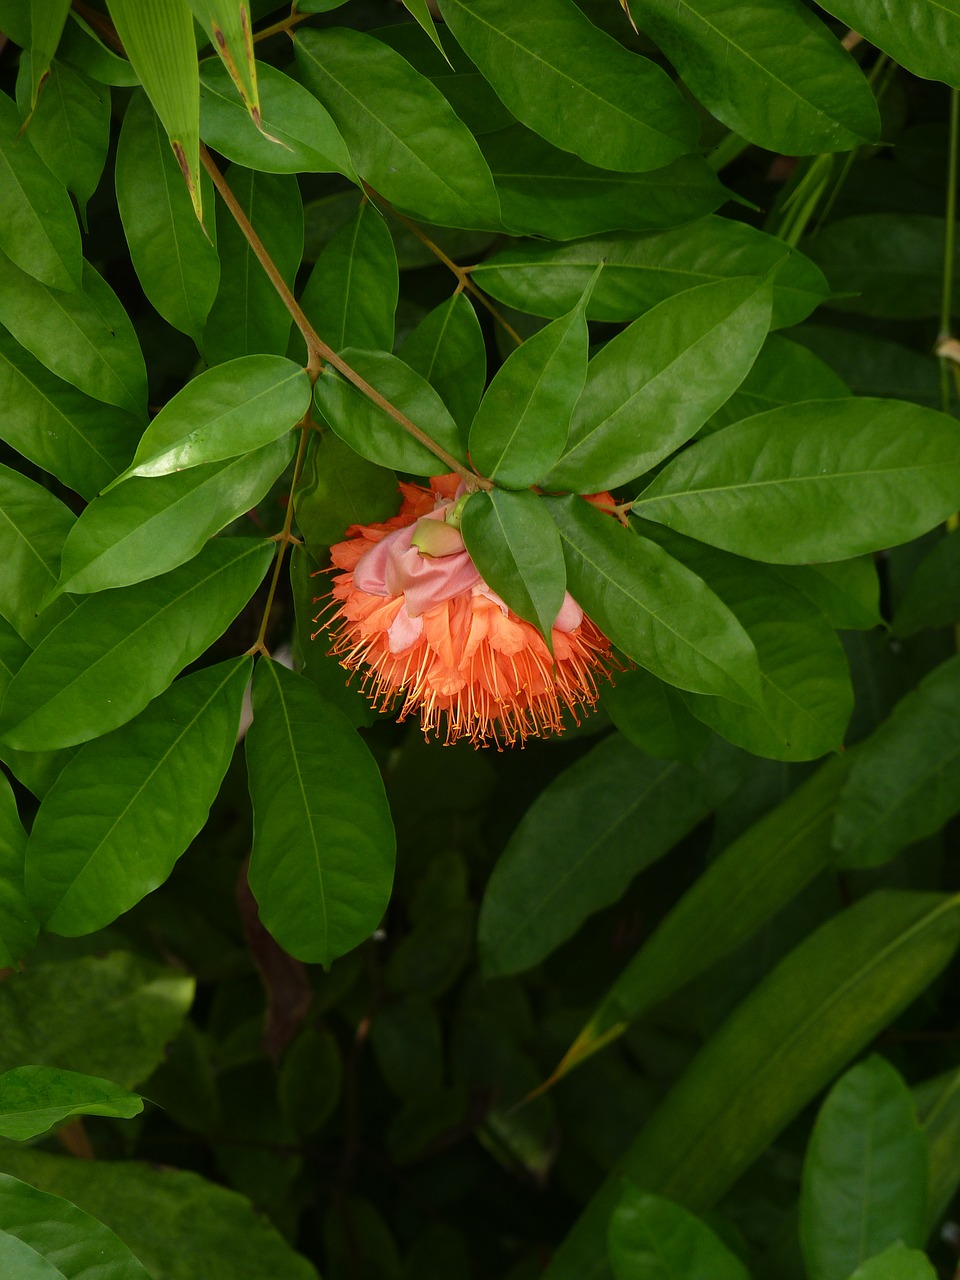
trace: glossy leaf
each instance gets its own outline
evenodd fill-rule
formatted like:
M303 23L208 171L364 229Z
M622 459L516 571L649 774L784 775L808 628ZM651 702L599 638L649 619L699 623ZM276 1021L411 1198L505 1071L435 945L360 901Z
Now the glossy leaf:
M960 808L960 657L953 657L939 666L896 706L892 714L861 747L837 814L834 835L840 865L849 867L878 865L887 861L903 847L939 830Z
M585 388L573 416L563 454L545 480L548 487L591 493L610 488L645 473L687 441L740 384L760 350L769 328L771 291L768 283L750 277L701 285L663 301L606 344L590 363Z
M287 351L291 322L290 314L223 201L217 203L217 237L221 268L220 287L204 327L203 348L209 364L216 364L242 356L265 353L281 356ZM261 173L231 165L224 174L234 194L285 282L291 287L301 260L303 243L303 221L302 202L296 178L290 174Z
M109 1081L66 1070L37 1066L23 1066L0 1074L0 1137L21 1141L36 1137L73 1116L90 1115L130 1118L143 1111L143 1099Z
M70 610L66 600L54 618L36 618L41 604L56 583L62 545L75 519L67 507L42 486L13 470L0 465L0 614L10 622L24 639L32 644L55 621Z
M297 82L266 62L257 65L262 127L255 125L221 61L208 60L202 64L200 75L200 129L204 141L231 161L252 169L270 173L337 172L355 180L351 159L343 139L330 116L313 95Z
M27 902L24 889L24 858L27 836L21 824L13 791L5 776L0 773L0 966L6 969L15 967L31 949L37 937L38 924Z
M628 51L592 24L570 0L532 0L519 9L508 0L440 0L441 13L460 44L511 111L529 127L554 144L602 168L629 171L655 170L697 147L696 118L661 68Z
M322 31L299 31L294 40L298 67L306 84L329 111L346 142L357 172L391 203L409 215L453 227L498 229L501 220L493 179L474 138L437 89L388 46L359 31L339 28Z
M926 1141L917 1120L910 1092L896 1069L876 1054L849 1070L834 1086L819 1111L805 1156L800 1207L800 1234L809 1280L846 1280L857 1267L896 1242L918 1248L924 1240L928 1163Z
M928 79L939 80L960 89L960 71L952 54L960 37L960 7L955 0L944 0L934 5L925 4L922 0L895 0L878 8L863 0L830 0L823 8L860 32L868 40L916 75Z
M661 1197L640 1192L635 1185L627 1181L610 1221L608 1240L611 1265L616 1280L750 1280L747 1271L739 1260L704 1223L679 1205Z
M207 370L191 381L167 403L150 424L139 443L133 461L120 479L136 476L162 476L202 464L220 461L263 447L287 434L302 418L310 402L310 382L304 370L291 361L279 356L258 355L242 357Z
M0 1263L7 1274L27 1280L55 1280L68 1274L72 1280L98 1280L102 1276L115 1280L150 1280L149 1274L123 1242L100 1222L61 1197L43 1192L6 1174L0 1174Z
M378 466L357 454L333 432L325 431L316 441L309 455L294 499L297 522L310 548L316 550L342 540L347 527L352 524L365 524L386 519L397 512L398 494L396 476L391 470Z
M935 1280L936 1272L925 1254L918 1250L908 1249L899 1244L895 1244L881 1254L864 1263L850 1278L850 1280Z
M804 889L830 864L832 824L840 791L848 773L849 761L839 756L827 762L784 801L741 834L714 859L662 921L606 993L558 1066L554 1076L561 1076L627 1030L628 1026L735 950Z
M79 228L71 203L62 183L45 165L33 147L28 135L21 136L21 119L14 102L5 94L0 94L0 250L29 276L54 289L73 291L81 282L82 257Z
M43 640L10 682L0 715L4 741L17 749L38 751L85 742L127 722L173 682L174 677L220 636L260 584L274 552L273 544L242 538L214 540L191 562L149 582L89 597Z
M655 544L620 525L614 517L599 512L578 497L545 500L558 525L563 543L569 591L586 612L627 656L668 683L697 692L718 694L748 705L761 697L761 673L755 648L739 621L701 579Z
M309 681L264 658L258 664L254 682L254 722L246 738L247 763L254 810L255 833L248 877L264 924L290 955L325 966L363 941L377 927L391 893L395 847L393 828L377 765L342 713L325 701Z
M315 384L314 395L317 409L333 430L360 455L380 465L420 475L436 474L442 464L432 452L357 388L334 372L329 365ZM341 353L345 362L370 385L434 441L458 459L465 461L466 453L456 423L432 386L401 360L387 353L348 348Z
M204 176L208 208L207 231L197 219L178 164L158 118L146 95L140 90L132 96L125 111L117 150L116 169L117 202L134 268L150 303L171 325L200 342L204 324L218 291L220 267L215 238L217 222L213 216L212 187Z
M951 534L938 541L920 563L908 583L893 620L893 629L898 635L907 636L926 627L943 627L960 621L960 538L954 538Z
M949 961L960 940L960 904L952 897L928 893L881 891L862 900L815 930L756 987L705 1045L621 1159L615 1171L592 1200L544 1274L547 1280L600 1280L610 1275L603 1254L607 1220L618 1198L622 1176L631 1177L639 1187L672 1198L697 1213L715 1202L831 1077L926 988Z
M130 723L84 746L63 769L42 802L32 828L25 861L26 892L33 909L48 930L68 937L89 933L107 925L167 879L176 861L203 827L234 752L243 696L250 674L250 660L242 657L186 676L157 698Z
M486 381L486 355L483 335L476 311L464 292L458 292L435 308L412 330L399 349L400 358L432 385L452 415L465 438L481 401Z
M698 220L690 225L661 232L621 233L557 246L530 241L511 246L476 266L471 274L477 284L494 297L522 311L550 317L561 316L576 303L600 262L604 266L588 307L588 319L630 322L664 299L697 285L738 276L765 276L781 263L773 283L773 328L798 323L826 297L830 289L818 267L795 250L785 252L784 242L739 222L714 216Z
M864 142L879 141L880 119L874 94L853 58L817 17L796 0L764 0L750 13L728 0L682 0L678 5L662 0L631 0L631 11L638 26L658 44L693 94L721 121L744 138L771 151L799 155L851 150Z
M391 352L394 344L394 322L399 286L397 259L392 237L382 214L372 203L365 201L323 249L307 281L300 299L301 307L320 337L338 352L349 346Z
M10 260L0 254L0 323L49 370L97 400L116 405L144 419L147 392L145 364L133 326L112 290L88 262L83 264L83 291L63 292L45 286L17 268Z
M679 225L713 212L728 196L706 161L695 155L683 155L661 168L639 173L613 172L589 164L521 126L515 126L481 137L481 148L494 176L506 225L519 232L564 240L618 230L639 231Z
M637 514L748 558L787 564L840 560L910 540L934 526L960 505L960 430L952 419L907 402L847 398L785 406L737 423L694 445L666 466L640 496L634 508Z
M618 899L637 873L664 855L711 810L737 782L730 769L653 760L618 735L612 735L555 778L529 808L513 834L488 883L479 920L479 945L485 974L490 977L527 970L572 936L588 916Z
M289 435L241 457L201 465L168 475L131 479L93 501L72 527L63 546L58 591L82 594L131 585L173 570L196 556L210 538L261 501L292 459L295 440Z
M470 557L484 580L518 616L538 627L552 649L551 632L564 598L566 578L562 547L557 529L545 505L531 492L511 493L498 489L487 492L479 491L471 495L463 510L461 529Z
M573 412L585 384L589 339L585 311L599 272L599 268L572 311L532 335L508 356L487 389L469 431L470 457L482 473L506 488L523 489L542 478L561 454Z
M691 714L678 690L660 680L642 667L634 667L615 675L615 683L601 691L601 706L609 715L614 724L627 739L650 755L658 758L694 761L701 755L710 737L708 728Z

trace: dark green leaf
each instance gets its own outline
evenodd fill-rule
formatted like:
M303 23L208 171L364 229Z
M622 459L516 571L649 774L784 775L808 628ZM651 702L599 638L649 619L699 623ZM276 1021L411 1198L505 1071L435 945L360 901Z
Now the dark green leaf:
M290 955L325 966L363 941L377 926L389 899L393 875L395 836L377 765L343 714L322 698L311 682L266 659L260 661L254 680L254 721L245 742L256 829L248 877L264 924Z
M30 74L30 88L26 98L28 111L35 107L41 86L46 84L51 62L62 34L70 7L70 0L29 0L29 51L25 58L32 63ZM16 14L13 21L16 27Z
M960 621L960 539L951 534L938 541L917 567L909 581L893 620L894 631L904 637L926 627L943 627Z
M76 197L82 213L99 182L107 156L110 120L110 89L96 85L58 61L54 61L29 121L27 136L44 163ZM29 76L33 65L31 55L21 57L21 70L17 85L21 115L26 116L29 110L27 94Z
M575 410L562 457L546 478L547 487L591 493L610 488L647 472L694 435L743 380L768 333L770 317L771 293L769 283L749 277L701 285L663 301L606 344L590 363L583 394Z
M926 1140L917 1120L910 1092L896 1069L876 1054L847 1072L834 1086L819 1111L805 1156L800 1207L800 1234L809 1280L846 1280L857 1267L895 1242L918 1248L924 1240L928 1165Z
M464 292L457 292L450 299L433 309L410 333L398 351L402 360L428 381L438 393L457 423L465 439L481 401L486 381L486 355L483 334L474 308Z
M299 31L295 39L297 64L308 88L324 103L342 133L358 173L393 204L410 215L447 226L499 229L501 216L492 177L473 136L434 85L385 44L359 31L342 28L322 31Z
M955 0L942 0L932 5L920 0L890 0L878 7L865 0L829 0L824 8L862 34L868 40L916 75L928 79L939 80L960 89L960 74L953 53L960 39L960 7Z
M34 149L28 134L21 135L21 120L15 104L6 94L0 92L0 249L29 276L54 289L71 291L80 286L82 263L80 235L75 214L63 184L47 167Z
M27 837L21 824L13 791L5 776L0 773L0 966L6 969L15 967L31 949L37 937L38 925L26 900L24 888L24 859Z
M292 458L294 440L289 434L249 454L161 476L130 479L93 501L72 527L62 549L59 591L82 594L131 585L173 570L198 554L208 539L261 501Z
M924 353L871 334L806 323L790 335L796 342L804 344L834 369L855 394L912 400L933 407L939 407L941 402L938 381L938 363L930 353ZM832 398L836 391L828 393Z
M420 475L436 474L442 466L435 454L417 440L362 392L337 374L328 366L316 383L314 393L317 408L330 427L360 455L380 465ZM435 442L460 460L465 461L466 453L457 425L437 393L427 381L398 358L387 353L348 348L341 354L348 365Z
M908 1249L902 1245L895 1244L881 1254L864 1263L849 1280L936 1280L936 1272L925 1254L917 1250Z
M869 630L882 624L879 603L880 585L873 556L865 555L854 559L819 565L807 565L775 566L778 575L799 590L815 605L835 629Z
M739 422L695 444L667 465L635 502L636 514L749 558L784 564L842 560L909 540L925 532L960 506L960 429L955 421L931 410L899 401L847 398L784 406Z
M310 385L306 372L292 361L280 356L252 355L239 358L205 371L178 392L152 421L138 444L133 461L122 476L160 476L202 464L233 458L279 439L300 421L310 404Z
M221 201L216 205L217 237L221 268L220 286L203 331L203 349L209 363L217 364L245 355L261 353L284 354L288 345L291 317L231 213ZM303 244L303 209L295 175L261 173L231 165L224 174L241 208L254 227L284 281L291 287L301 260Z
M629 52L592 24L571 0L528 0L521 9L509 0L440 0L441 11L454 36L506 104L521 121L549 141L602 168L635 172L656 169L695 149L698 136L696 119L660 66Z
M471 495L463 510L461 530L470 556L485 582L498 594L515 614L538 627L552 649L552 629L563 601L566 583L566 574L560 537L547 508L533 492L511 493L495 489L489 492L478 491Z
M664 1198L641 1192L628 1180L609 1222L608 1245L612 1270L617 1280L750 1280L743 1265L705 1224L680 1206Z
M103 44L91 26L75 12L71 10L57 53L64 62L101 84L128 87L139 85L139 80L136 73L127 59L121 57Z
M144 420L147 394L145 363L132 325L115 294L89 263L83 262L83 291L65 293L39 283L0 253L0 323L47 368L92 397L126 409Z
M73 1116L90 1115L130 1118L143 1111L143 1102L140 1097L108 1081L67 1070L37 1066L23 1066L0 1074L0 1137L22 1141L35 1137Z
M765 276L782 263L773 282L773 328L799 323L830 292L822 273L807 257L785 248L784 242L737 221L712 216L683 227L660 232L626 233L556 245L528 241L508 248L479 265L470 273L477 284L496 298L524 312L551 317L561 316L576 304L600 262L604 266L588 307L588 320L631 321L662 300L696 285L738 276Z
M538 797L515 830L488 883L481 910L478 935L484 971L490 977L522 971L537 963L573 934L589 915L619 898L634 876L664 855L714 807L736 783L736 776L713 761L697 768L678 762L652 760L619 735L612 735L555 778Z
M586 320L586 306L599 274L599 268L571 312L536 332L508 356L488 387L469 431L470 457L482 473L507 488L523 489L542 478L561 455L574 410L585 384L589 338Z
M371 462L357 454L333 432L327 431L317 437L306 462L295 498L297 522L309 548L315 552L342 540L347 526L385 520L396 513L398 502L397 480L394 472Z
M17 472L0 465L0 614L10 622L24 639L32 643L70 610L66 600L53 616L36 617L41 603L55 585L59 574L59 562L62 545L76 519L67 507L45 488Z
M195 559L162 577L115 591L89 597L42 641L11 681L0 716L4 740L17 749L38 751L87 741L127 722L170 684L176 675L219 637L252 595L265 574L274 551L273 544L245 538L225 538L212 541Z
M207 231L197 218L182 173L158 117L142 89L133 95L125 112L117 150L116 171L117 202L133 266L149 301L166 321L200 343L205 321L217 294L220 276L212 186L204 176Z
M960 809L960 655L938 666L911 692L859 750L837 814L834 835L840 866L874 866L887 861L902 848L935 832Z
M796 0L764 0L749 13L727 0L630 0L633 19L662 49L688 87L712 114L742 137L769 150L794 155L852 150L863 142L880 140L880 118L873 92L853 58L814 13Z
M614 517L600 512L581 499L574 497L546 500L563 538L569 592L611 640L631 659L672 685L697 692L717 694L741 703L757 702L761 696L761 674L756 650L739 621L700 578L657 546L622 527Z
M265 61L257 62L257 87L259 92L262 130L257 128L221 60L210 59L202 63L200 77L200 127L203 140L229 160L251 169L273 173L338 172L356 180L346 146L330 116L313 95L301 85Z
M651 756L663 759L696 760L702 753L711 734L704 724L692 715L679 692L640 666L616 674L612 685L603 689L601 696L601 706L609 715L614 724L628 740Z
M47 930L67 936L90 933L109 924L168 878L176 861L203 826L233 755L244 693L250 674L250 659L243 657L184 677L153 702L130 723L84 746L62 771L40 805L27 846L25 876L28 899Z
M506 225L519 232L563 241L617 230L642 231L679 225L713 212L727 199L727 193L704 159L695 155L682 155L665 167L641 173L613 172L590 165L568 151L559 149L519 124L481 138L481 146L496 183Z

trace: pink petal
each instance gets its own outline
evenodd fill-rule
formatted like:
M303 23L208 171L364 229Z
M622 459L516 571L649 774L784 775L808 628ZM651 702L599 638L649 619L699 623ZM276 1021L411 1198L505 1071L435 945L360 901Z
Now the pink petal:
M553 626L554 629L567 633L574 631L581 624L583 617L583 610L569 594L565 593L562 605Z
M389 649L392 654L400 654L412 647L421 637L423 630L423 622L421 617L411 617L407 612L406 608L401 607L388 630L388 639Z

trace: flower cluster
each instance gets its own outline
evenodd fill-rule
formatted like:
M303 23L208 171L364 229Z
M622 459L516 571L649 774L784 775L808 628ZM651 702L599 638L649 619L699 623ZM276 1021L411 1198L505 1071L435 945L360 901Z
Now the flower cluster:
M332 597L316 620L333 635L332 651L347 669L362 671L364 689L382 711L402 700L399 719L419 712L424 734L441 733L448 744L465 737L476 745L522 743L528 736L561 731L564 707L577 719L579 708L596 704L598 677L607 676L612 663L609 641L567 593L552 630L553 656L536 628L513 613L478 574L458 530L445 519L462 492L457 475L433 476L430 488L402 483L403 504L397 517L382 523L349 527L346 540L331 547Z

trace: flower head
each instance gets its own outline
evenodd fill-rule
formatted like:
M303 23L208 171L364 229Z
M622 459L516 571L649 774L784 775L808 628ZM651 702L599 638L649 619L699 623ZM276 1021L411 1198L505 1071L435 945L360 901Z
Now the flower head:
M350 526L346 540L331 548L333 588L326 610L316 620L333 633L332 651L347 669L362 671L365 690L382 710L402 700L399 719L419 712L424 733L441 732L447 744L467 736L476 746L486 742L513 744L533 734L561 731L564 707L576 718L579 708L596 704L598 678L610 674L610 643L567 593L552 630L553 656L536 627L515 615L479 575L457 529L445 519L461 493L457 475L432 477L431 488L401 483L404 502L398 515L384 523Z

